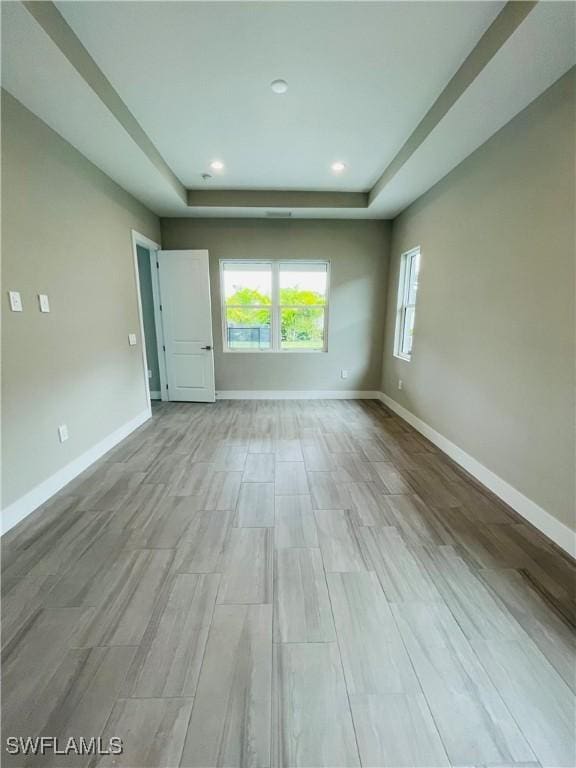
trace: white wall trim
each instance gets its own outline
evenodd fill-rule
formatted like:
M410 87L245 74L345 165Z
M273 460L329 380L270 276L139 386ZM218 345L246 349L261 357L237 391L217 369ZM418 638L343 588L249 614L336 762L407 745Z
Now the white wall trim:
M422 434L520 515L571 556L576 559L576 533L522 493L430 426L384 393L380 393L379 398L382 402Z
M125 438L151 417L151 409L148 408L137 416L116 430L27 493L1 511L1 534L5 533L26 517Z
M134 244L138 244L151 251L160 250L161 246L157 243L149 238L143 235L137 231L132 229L131 231L132 241Z
M223 391L221 390L216 392L216 400L284 400L319 399L379 399L380 395L379 391L347 390L332 390L304 391L290 390L286 391L276 390L241 390Z

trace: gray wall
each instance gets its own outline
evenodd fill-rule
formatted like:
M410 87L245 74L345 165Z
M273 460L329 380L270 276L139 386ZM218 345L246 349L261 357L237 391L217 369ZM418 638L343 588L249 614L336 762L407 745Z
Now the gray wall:
M382 390L561 521L575 528L574 477L575 466L574 341L575 190L574 99L574 69L394 221L390 272ZM405 362L392 356L400 253L420 244L422 257L412 361ZM400 377L405 384L402 392L396 387Z
M159 241L159 220L114 183L8 94L2 93L2 371L2 437L3 507L11 503L147 408L140 342L135 348L128 345L128 333L140 331L131 239L131 227L154 240ZM20 290L24 302L24 313L9 312L7 290ZM36 293L48 293L52 312L42 315L37 309ZM70 436L67 442L59 444L57 427L66 422Z
M142 246L137 245L140 291L148 371L152 374L149 380L150 392L160 392L161 387L159 369L157 341L154 312L152 281L151 274L150 251Z
M216 383L217 390L379 390L388 256L388 222L362 221L277 220L273 221L246 219L162 219L162 242L165 249L209 249L210 260ZM224 353L222 341L219 272L219 259L327 259L331 260L331 278L328 353ZM349 369L349 379L340 379L341 368Z

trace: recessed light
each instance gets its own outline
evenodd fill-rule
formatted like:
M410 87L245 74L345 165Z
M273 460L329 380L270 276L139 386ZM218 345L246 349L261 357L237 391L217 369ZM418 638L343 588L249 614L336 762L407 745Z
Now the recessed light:
M215 160L210 163L210 168L215 171L222 171L224 168L224 163L219 160Z
M339 161L335 161L337 162L332 163L331 168L334 173L339 173L343 172L346 168L346 166L343 162Z
M285 94L288 89L288 85L286 81L282 79L277 79L271 82L271 87L274 93L279 94Z

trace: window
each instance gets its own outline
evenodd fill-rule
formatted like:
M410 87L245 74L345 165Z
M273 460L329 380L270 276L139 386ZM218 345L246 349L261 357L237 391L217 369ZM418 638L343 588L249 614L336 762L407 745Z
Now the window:
M420 249L416 248L401 255L400 277L398 295L397 313L394 354L398 357L407 360L411 360L415 316L415 312L420 262Z
M265 350L271 348L272 308L272 263L258 263L222 262L222 291L225 305L223 309L226 332L224 342L224 348L234 350Z
M280 345L282 350L310 350L323 351L325 346L325 323L327 284L327 264L297 262L280 262L279 267Z
M224 351L322 352L327 350L328 277L329 267L328 262L298 261L221 261L221 283Z

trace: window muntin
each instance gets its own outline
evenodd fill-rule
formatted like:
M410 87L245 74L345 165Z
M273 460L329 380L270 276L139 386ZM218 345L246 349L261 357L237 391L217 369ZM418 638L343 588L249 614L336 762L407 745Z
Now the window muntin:
M327 351L327 323L329 262L301 261L221 261L221 284L224 350L232 352L244 351L309 352Z
M400 279L399 284L394 354L405 360L411 360L412 351L416 305L420 264L420 248L416 248L401 255Z

